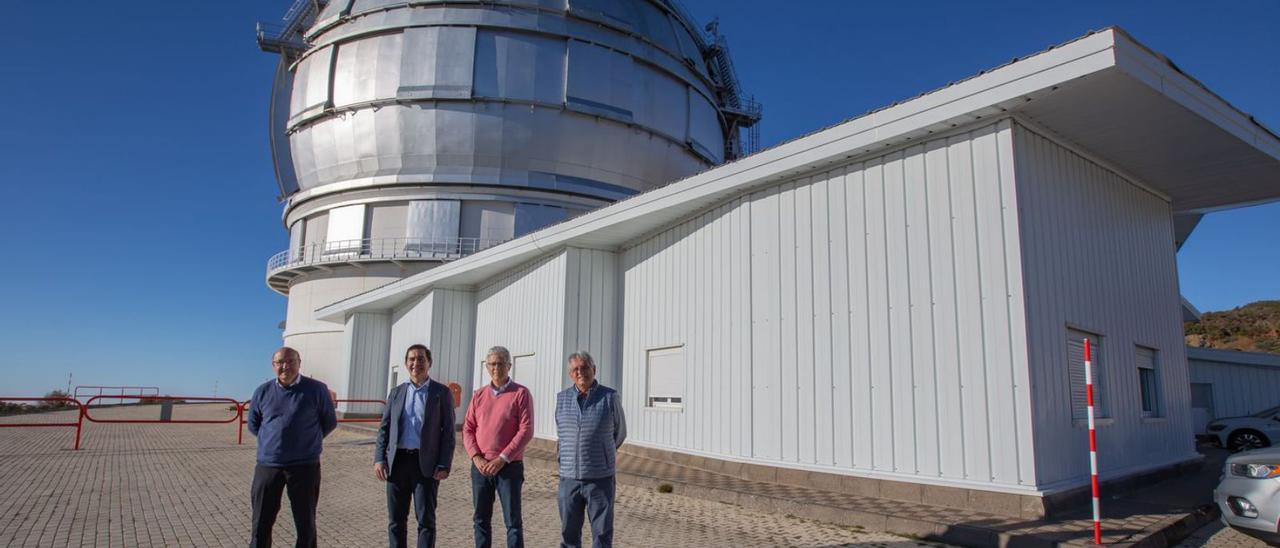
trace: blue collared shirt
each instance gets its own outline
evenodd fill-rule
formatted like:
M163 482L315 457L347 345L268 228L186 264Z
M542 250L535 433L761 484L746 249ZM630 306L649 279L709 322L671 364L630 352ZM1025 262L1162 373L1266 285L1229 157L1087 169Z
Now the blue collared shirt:
M407 386L400 424L400 429L398 446L402 449L421 449L421 432L423 427L427 396L430 380L429 378L416 388L411 382L406 382Z

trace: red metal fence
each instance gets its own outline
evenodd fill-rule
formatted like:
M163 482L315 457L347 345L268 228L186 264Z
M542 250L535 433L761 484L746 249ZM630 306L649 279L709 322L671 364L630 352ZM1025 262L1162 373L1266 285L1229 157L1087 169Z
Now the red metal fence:
M101 394L91 397L83 403L73 397L50 397L38 398L16 397L0 397L0 401L24 401L39 402L60 401L75 404L77 411L77 422L53 423L0 423L0 428L37 427L76 427L75 450L80 449L82 427L85 420L101 424L216 424L237 423L237 444L242 444L244 426L247 422L246 416L250 405L250 400L240 401L224 397L178 396L164 396L145 394ZM90 410L92 405L99 400L137 400L148 403L166 402L179 403L227 403L236 413L225 419L175 419L163 417L152 419L114 419L93 417ZM369 423L380 422L380 417L350 417L337 419L339 423ZM347 400L333 399L335 406L342 403L355 404L373 404L386 405L385 400L365 400L355 399ZM86 387L91 389L102 388L139 388L137 387Z
M85 410L84 417L89 421L98 423L129 424L172 423L179 424L218 424L235 422L240 416L239 407L239 402L231 398L217 397L162 396L119 395L104 395L92 397L84 403ZM148 403L167 401L181 403L204 402L218 402L232 404L237 410L236 415L225 419L114 419L94 418L91 413L93 402L100 399L133 399L144 400Z
M76 431L74 450L79 450L81 437L82 424L85 413L85 405L73 398L67 397L42 397L38 398L20 397L0 397L0 401L11 401L66 402L75 404L77 411L77 418L76 422L61 423L0 423L0 428L43 427L74 427Z
M134 394L148 396L159 396L159 388L154 386L110 386L88 385L77 385L70 396L78 400L85 396L104 395L107 391L115 392L115 395L119 395Z

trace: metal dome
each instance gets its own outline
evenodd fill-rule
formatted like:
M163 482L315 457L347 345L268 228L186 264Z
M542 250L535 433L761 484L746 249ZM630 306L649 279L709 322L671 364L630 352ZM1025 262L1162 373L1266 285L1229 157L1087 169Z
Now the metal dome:
M738 155L740 127L751 126L759 115L741 100L723 38L705 35L668 0L473 0L427 1L381 0L297 0L279 28L258 27L261 48L280 53L271 102L271 144L290 247L267 260L266 283L288 298L283 341L308 356L309 371L354 395L370 388L357 383L380 374L348 374L342 354L344 330L314 317L314 309L519 237L546 226L692 174ZM364 360L364 366L381 368L386 363Z
M297 4L276 34L260 32L260 44L284 53L273 100L273 142L282 197L396 185L480 185L535 189L611 201L687 176L739 154L738 128L752 125L759 115L742 102L723 41L705 37L677 5L665 0L515 0L476 2L408 2L401 0L335 0L316 13L311 2Z

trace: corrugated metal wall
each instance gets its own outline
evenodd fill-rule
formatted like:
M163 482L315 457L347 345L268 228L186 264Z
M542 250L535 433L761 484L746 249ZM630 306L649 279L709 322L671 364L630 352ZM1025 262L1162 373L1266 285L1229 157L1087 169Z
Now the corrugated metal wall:
M1212 385L1212 414L1209 418L1234 417L1252 414L1280 404L1280 368L1272 366L1239 364L1222 361L1199 360L1195 358L1188 360L1190 383L1206 383Z
M1106 388L1098 396L1105 399L1112 421L1098 430L1100 470L1105 477L1195 456L1189 413L1189 389L1183 341L1171 211L1168 203L1109 170L1019 125L1014 133L1027 297L1028 329L1035 415L1036 465L1042 488L1067 487L1088 481L1087 429L1082 421L1072 421L1066 337L1068 326L1103 336L1097 372ZM1157 350L1164 417L1142 419L1135 346L1139 345Z
M463 400L459 406L458 421L462 421L461 413L469 399L473 373L472 350L474 346L475 306L474 292L438 288L396 309L391 315L392 321L388 366L399 367L398 382L402 383L408 380L408 372L403 367L405 350L412 344L425 344L433 351L431 378L446 385L456 381L463 389Z
M433 351L433 364L430 374L433 379L446 385L457 383L462 387L462 397L456 419L461 424L462 412L469 401L473 379L474 363L481 358L473 358L472 350L475 345L475 293L461 290L438 288L431 291L433 303L430 334L426 343Z
M357 312L348 317L346 321L346 347L349 352L349 374L345 386L331 386L337 393L339 399L353 400L362 399L384 399L386 394L383 390L387 383L388 346L390 341L391 323L391 313ZM339 404L338 411L357 413L379 413L383 410L380 405L368 404Z
M581 350L589 351L597 363L597 382L619 390L622 368L619 344L621 312L618 259L617 254L605 251L574 248L565 250L565 271L566 277L564 350L566 354ZM567 361L560 364L567 369Z
M1019 246L1013 176L1011 122L1004 121L816 176L786 183L735 200L628 248L625 253L624 383L631 438L640 443L731 458L940 483L997 485L1016 490L1035 486ZM645 408L645 349L684 344L685 386L683 410Z
M553 411L556 393L566 385L563 363L565 356L565 278L568 259L566 253L561 252L511 272L479 289L476 300L474 370L471 386L473 390L489 380L480 363L489 347L497 345L505 346L516 356L533 356L520 359L521 368L511 370L515 380L529 388L534 399L535 435L545 438L555 438Z
M397 373L394 385L408 381L408 373L404 366L404 356L408 347L414 344L426 344L431 348L429 343L432 324L432 311L434 304L434 297L431 292L425 295L415 298L395 309L391 314L392 322L389 356L387 368L389 372L394 368ZM388 383L386 395L392 387L390 373L387 374Z

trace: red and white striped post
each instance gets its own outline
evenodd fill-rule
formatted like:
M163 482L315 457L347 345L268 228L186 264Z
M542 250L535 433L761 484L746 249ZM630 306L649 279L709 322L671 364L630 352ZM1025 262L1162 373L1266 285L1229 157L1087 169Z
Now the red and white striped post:
M1093 532L1095 545L1101 545L1100 496L1098 473L1097 448L1095 420L1095 404L1092 373L1091 347L1089 339L1085 338L1083 342L1084 346L1084 361L1086 388L1089 446L1091 474L1092 504L1093 512Z

